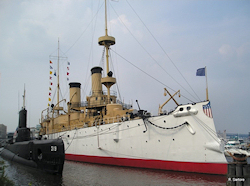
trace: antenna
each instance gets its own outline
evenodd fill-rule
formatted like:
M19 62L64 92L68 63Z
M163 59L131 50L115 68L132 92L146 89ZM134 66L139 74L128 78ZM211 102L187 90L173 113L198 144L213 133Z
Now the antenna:
M25 84L24 83L24 88L23 101L23 109L25 109L25 92L26 92L25 88Z

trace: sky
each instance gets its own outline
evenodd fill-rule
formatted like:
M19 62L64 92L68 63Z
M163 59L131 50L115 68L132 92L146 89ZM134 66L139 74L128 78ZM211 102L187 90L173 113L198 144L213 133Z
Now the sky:
M230 133L238 133L247 134L250 130L249 98L250 92L250 10L250 1L226 0L221 1L215 0L159 0L155 1L151 0L117 0L108 2L108 34L116 38L116 45L112 46L110 53L111 58L110 67L117 79L117 83L112 90L117 92L120 100L133 105L134 109L138 109L135 99L139 101L140 107L152 113L157 115L159 105L165 102L170 97L164 95L164 87L172 94L179 89L182 97L175 97L178 103L183 104L202 101L206 99L206 77L196 76L196 70L206 66L207 70L208 90L216 129ZM95 66L103 66L104 63L102 59L103 47L98 45L98 37L105 35L104 0L56 0L31 1L27 0L0 0L0 123L6 125L8 133L14 131L18 124L18 112L23 105L22 97L25 85L26 93L26 103L28 127L34 127L39 124L42 110L47 109L48 103L56 102L56 78L52 73L57 72L58 52L59 45L60 98L69 100L69 82L81 82L82 102L89 95L91 86L90 69ZM171 101L163 108L168 111L176 107L175 102ZM49 97L49 88L53 90ZM48 97L54 101L49 102Z

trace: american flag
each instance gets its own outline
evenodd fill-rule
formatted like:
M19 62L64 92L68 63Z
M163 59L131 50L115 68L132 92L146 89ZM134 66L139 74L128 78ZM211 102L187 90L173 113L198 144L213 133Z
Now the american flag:
M204 105L203 106L203 111L208 117L213 118L212 113L212 109L211 108L210 101L208 104Z

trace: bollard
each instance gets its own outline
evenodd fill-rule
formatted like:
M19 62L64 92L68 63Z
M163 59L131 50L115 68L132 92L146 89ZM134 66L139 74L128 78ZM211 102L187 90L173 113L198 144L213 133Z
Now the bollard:
M229 163L228 166L228 171L227 178L228 178L227 182L227 186L236 186L236 182L233 181L233 180L236 176L236 164L232 163Z
M250 165L248 165L246 159L247 159L246 155L242 154L236 154L232 155L230 152L230 155L233 159L234 161L233 162L228 164L228 176L227 186L250 186Z
M244 183L243 178L244 180L243 175L243 164L240 162L239 161L237 165L236 163L236 176L235 180L238 180L236 182L236 186L243 186L243 181Z
M250 184L250 165L248 164L246 165L244 165L243 168L243 175L245 179L244 184L244 186L249 186Z

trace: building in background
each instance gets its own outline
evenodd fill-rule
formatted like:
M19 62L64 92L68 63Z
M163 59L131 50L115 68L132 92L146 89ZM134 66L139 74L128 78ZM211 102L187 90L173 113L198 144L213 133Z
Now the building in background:
M7 126L3 125L5 124L0 124L0 139L6 139L7 133Z

